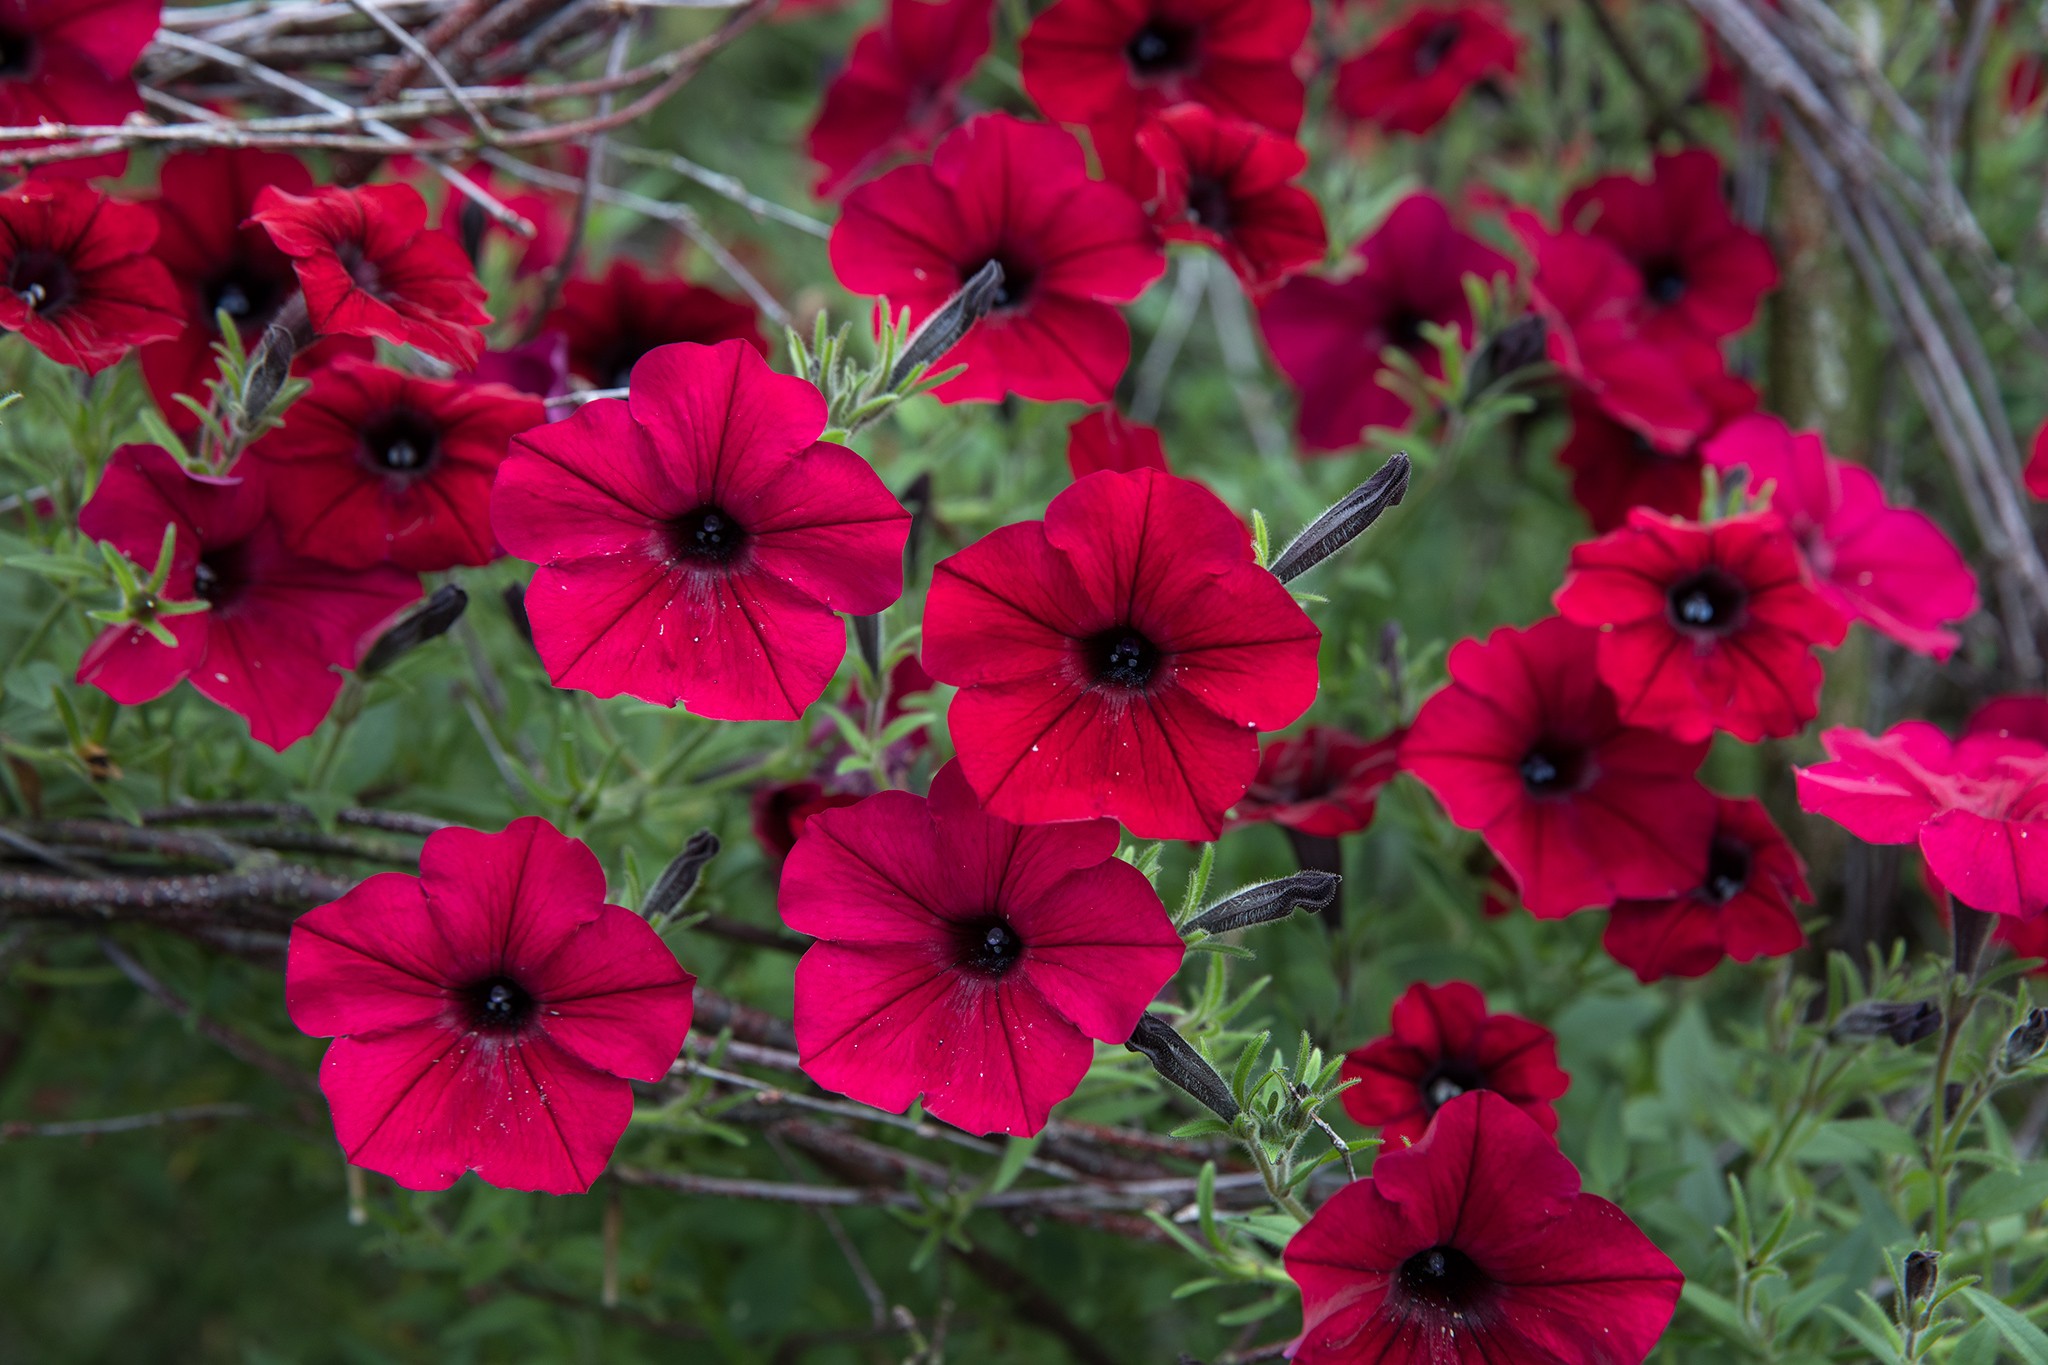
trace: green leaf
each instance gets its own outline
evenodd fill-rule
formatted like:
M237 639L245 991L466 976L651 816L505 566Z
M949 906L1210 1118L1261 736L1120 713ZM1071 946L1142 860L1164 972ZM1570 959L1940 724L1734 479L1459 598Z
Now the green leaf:
M2038 1161L2029 1163L2017 1171L1992 1171L1980 1177L1969 1186L1958 1203L1956 1215L1961 1220L1984 1220L1998 1217L2027 1215L2038 1211L2048 1200L2048 1162Z
M2017 1310L1991 1295L1975 1289L1967 1289L1961 1294L2005 1339L2008 1344L2026 1365L2048 1365L2048 1335Z

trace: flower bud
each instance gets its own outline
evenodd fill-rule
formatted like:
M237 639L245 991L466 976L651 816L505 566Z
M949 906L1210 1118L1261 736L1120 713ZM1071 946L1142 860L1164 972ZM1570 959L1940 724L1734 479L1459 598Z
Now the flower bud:
M1903 1264L1903 1288L1908 1305L1914 1305L1923 1301L1932 1293L1938 1281L1940 1252L1921 1249L1908 1253Z
M530 646L533 642L532 627L524 605L524 590L520 584L507 584L502 593L501 598L507 616L519 636Z
M1003 265L991 258L961 288L912 333L886 379L889 390L899 388L919 365L933 365L952 349L996 304L1001 295L1005 279Z
M1125 1047L1146 1057L1162 1077L1186 1092L1225 1121L1234 1121L1241 1111L1227 1083L1190 1043L1156 1015L1148 1013L1142 1015Z
M678 911L695 889L703 869L722 847L720 839L709 829L698 831L689 838L683 849L669 864L647 893L642 904L642 915L657 925Z
M1913 1002L1866 1001L1849 1008L1838 1017L1830 1031L1830 1037L1839 1040L1865 1041L1887 1036L1897 1045L1908 1046L1932 1035L1942 1027L1943 1015L1938 1004L1931 999Z
M1329 872L1309 870L1278 880L1247 887L1210 907L1189 921L1186 927L1216 934L1286 919L1298 910L1313 914L1326 910L1335 902L1342 878Z
M1343 548L1406 495L1412 465L1406 453L1395 453L1378 471L1299 533L1274 559L1269 568L1282 583L1288 582Z
M406 653L448 631L467 609L468 596L460 587L450 584L438 588L427 601L402 617L377 638L362 657L357 670L365 676L372 676L388 668Z
M1482 393L1501 379L1544 360L1546 352L1547 326L1542 316L1532 314L1522 318L1489 338L1472 363L1466 388L1468 396Z
M1987 912L1973 908L1951 898L1951 921L1953 952L1953 970L1956 975L1967 978L1974 974L1984 944L1988 939L1993 917Z
M2048 1008L2032 1008L2026 1018L2010 1032L2005 1042L2002 1057L2003 1068L2008 1072L2019 1071L2048 1049Z
M931 519L932 481L930 471L924 471L915 476L899 496L899 502L912 516L905 547L906 578L916 579L924 544L929 531Z

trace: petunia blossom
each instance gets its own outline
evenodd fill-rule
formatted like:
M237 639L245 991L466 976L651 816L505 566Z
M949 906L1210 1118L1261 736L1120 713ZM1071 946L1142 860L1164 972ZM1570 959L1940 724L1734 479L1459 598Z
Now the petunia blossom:
M603 869L586 845L529 816L494 834L450 827L429 835L420 854L420 875L381 873L295 921L288 949L285 996L292 1022L307 1035L333 1038L319 1073L339 1142L350 1163L384 1174L411 1190L446 1189L468 1170L501 1188L562 1194L586 1191L602 1171L631 1118L633 1080L658 1081L676 1060L691 1021L693 981L646 920L607 901Z
M1270 822L1306 835L1331 838L1364 830L1373 820L1378 794L1399 770L1398 754L1403 730L1370 741L1331 727L1311 725L1297 735L1271 739L1264 749L1257 774L1233 813L1236 823Z
M922 153L958 121L958 90L990 48L992 0L890 0L883 22L857 37L845 67L827 86L819 113L807 136L808 151L822 171L814 191L821 198L833 196L885 164L892 155Z
M1589 392L1574 387L1566 399L1573 427L1557 455L1558 464L1572 472L1571 496L1586 513L1595 533L1604 534L1625 525L1629 511L1638 506L1673 516L1696 517L1702 509L1704 461L1697 442L1678 452L1661 450L1637 430L1613 418ZM1714 429L1754 410L1759 397L1752 385L1731 376L1720 376L1700 388L1716 415Z
M1067 459L1072 477L1077 480L1099 470L1129 471L1145 467L1169 473L1168 464L1159 432L1151 426L1131 421L1112 406L1090 412L1073 423L1068 430Z
M634 366L629 399L592 401L568 419L520 435L498 472L492 496L492 525L506 551L541 565L524 597L535 644L554 684L607 697L623 693L718 720L793 719L821 695L844 654L846 629L836 612L877 613L899 597L909 517L859 454L819 440L827 410L815 386L774 372L748 343L728 340L711 347L686 344L657 348Z
M1299 270L1321 262L1327 250L1327 235L1320 207L1308 192L1292 182L1307 169L1307 155L1297 142L1248 121L1232 118L1199 104L1182 104L1151 116L1138 132L1132 187L1166 240L1196 243L1217 251L1251 294L1262 295Z
M548 317L548 326L567 338L570 366L577 375L600 387L625 387L636 363L656 347L688 342L709 346L728 340L742 340L765 355L767 349L755 308L749 303L679 277L650 272L632 259L616 258L600 279L573 279L564 286L561 303Z
M1579 1175L1539 1124L1500 1095L1482 1091L1452 1099L1414 1147L1382 1151L1368 1177L1338 1190L1288 1243L1283 1261L1302 1293L1304 1329L1289 1351L1295 1365L1480 1365L1642 1365L1674 1315L1684 1276L1617 1206L1582 1191Z
M750 797L750 829L771 865L778 868L801 836L810 818L825 810L852 805L864 798L858 792L828 789L819 781L806 780L762 785Z
M1607 953L1646 983L1669 977L1703 976L1726 958L1741 962L1796 952L1806 941L1792 903L1812 900L1801 861L1760 803L1753 800L1719 797L1715 830L1696 887L1674 898L1620 901L1612 910L1602 943Z
M1512 76L1517 69L1521 44L1505 13L1497 4L1466 0L1462 4L1422 4L1339 67L1334 97L1337 107L1349 117L1393 132L1424 133L1441 123L1471 89L1485 81Z
M1484 1090L1507 1100L1552 1134L1559 1123L1552 1102L1569 1090L1570 1076L1558 1067L1555 1037L1549 1029L1514 1014L1490 1012L1478 987L1455 980L1439 986L1416 982L1392 1007L1390 1033L1348 1053L1342 1068L1341 1079L1356 1082L1339 1096L1347 1115L1363 1126L1381 1128L1382 1141L1392 1147L1422 1139L1436 1113L1460 1095Z
M921 1094L931 1115L974 1133L1036 1134L1088 1071L1096 1041L1122 1043L1183 960L1182 940L1145 876L1115 856L1119 831L1108 819L1021 827L986 814L955 762L934 776L928 799L893 790L811 816L783 867L779 906L788 927L817 937L796 968L793 1020L803 1072L819 1085L890 1112L900 1112Z
M1595 665L1598 632L1553 617L1525 629L1501 627L1484 640L1462 640L1448 654L1449 683L1422 705L1402 745L1401 764L1434 793L1455 825L1479 831L1510 875L1526 907L1539 918L1554 918L1624 899L1673 896L1694 886L1714 823L1714 799L1694 776L1708 746L1623 723Z
M1213 839L1258 770L1257 732L1291 724L1315 698L1320 633L1278 580L1255 562L1245 527L1215 495L1194 482L1143 469L1090 474L1054 498L1043 520L1003 526L937 565L925 610L922 662L932 678L960 687L950 709L950 726L964 774L994 816L1023 823L1113 816L1144 839Z
M0 126L20 128L46 124L102 126L119 125L144 107L131 71L159 28L163 0L9 0L0 7ZM126 151L45 162L34 168L38 176L81 177L122 174L127 162ZM0 165L7 162L6 152L60 146L42 138L0 143Z
M150 253L158 232L156 216L147 208L107 197L78 180L30 181L0 195L0 328L16 332L50 359L94 374L112 365L138 345L175 336L183 323L176 288L164 266Z

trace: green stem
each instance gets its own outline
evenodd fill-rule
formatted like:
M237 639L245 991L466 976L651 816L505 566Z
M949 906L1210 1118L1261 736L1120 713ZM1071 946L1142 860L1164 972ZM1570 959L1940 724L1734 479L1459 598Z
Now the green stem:
M1264 1150L1262 1142L1255 1139L1244 1143L1270 1195L1281 1208L1300 1223L1306 1224L1312 1215L1303 1203L1286 1188L1285 1178Z
M1944 1034L1934 1071L1929 1116L1928 1170L1933 1183L1930 1220L1932 1249L1943 1254L1948 1248L1950 1211L1948 1197L1948 1182L1951 1133L1945 1095L1959 1040L1977 1001L1974 989L1959 977L1951 978L1946 999Z
M73 599L69 593L60 593L47 611L32 628L28 636L16 650L6 666L5 672L10 674L27 661L72 604Z

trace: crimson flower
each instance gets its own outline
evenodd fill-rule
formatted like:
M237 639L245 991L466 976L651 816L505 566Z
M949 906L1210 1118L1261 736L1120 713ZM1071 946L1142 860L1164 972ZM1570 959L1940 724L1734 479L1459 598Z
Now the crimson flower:
M1446 5L1424 4L1339 68L1334 96L1337 107L1350 117L1393 132L1423 133L1439 124L1472 88L1489 79L1515 74L1521 43L1498 4L1468 1Z
M1053 498L1044 520L1003 526L937 565L925 610L922 662L932 678L960 687L950 709L950 727L964 773L993 816L1026 824L1112 815L1143 839L1215 839L1227 809L1244 794L1258 767L1257 731L1290 725L1314 699L1320 633L1277 579L1256 564L1244 526L1220 500L1198 483L1143 469L1090 474Z
M1710 972L1724 957L1742 962L1794 952L1806 942L1792 902L1812 900L1800 859L1759 802L1722 796L1717 802L1717 823L1696 886L1679 896L1654 900L1623 900L1614 906L1602 940L1607 953L1646 983L1673 976L1694 978Z
M802 379L778 375L743 341L674 346L651 351L633 370L630 398L587 403L574 416L517 437L492 491L492 526L507 551L541 565L524 597L536 647L555 685L607 697L622 693L715 719L794 719L821 695L844 654L845 628L835 612L877 613L900 596L908 516L861 457L842 446L816 441L827 420L822 395Z
M1768 245L1760 235L1735 221L1721 189L1722 166L1713 152L1697 148L1656 156L1650 182L1623 175L1605 176L1574 192L1564 203L1561 220L1613 243L1636 269L1644 282L1643 336L1660 345L1674 332L1688 332L1713 342L1741 331L1754 320L1763 295L1777 285L1778 273Z
M1446 1365L1492 1361L1505 1365L1641 1365L1672 1319L1684 1277L1617 1206L1581 1191L1579 1175L1539 1124L1502 1096L1483 1091L1452 1099L1415 1146L1381 1152L1369 1177L1338 1190L1287 1244L1284 1265L1303 1293L1304 1331L1290 1351L1296 1365Z
M854 292L885 295L892 308L910 307L915 321L931 314L989 261L1001 263L1005 278L992 310L938 363L940 368L965 363L968 371L935 390L942 401L999 400L1008 392L1043 401L1105 402L1129 359L1130 329L1114 304L1133 300L1164 271L1164 255L1140 207L1120 187L1089 179L1080 143L1063 129L987 113L954 130L939 144L931 164L900 167L850 193L830 240L830 257L840 282Z
M1264 294L1289 275L1323 260L1328 238L1320 209L1310 193L1291 182L1307 168L1307 154L1296 142L1251 122L1220 115L1203 104L1182 104L1154 114L1138 132L1134 190L1167 241L1193 242L1216 249L1252 294Z
M269 185L258 194L251 220L263 227L278 248L292 258L314 330L320 334L368 337L414 348L463 369L475 363L484 345L479 328L491 320L482 305L486 294L459 245L446 234L427 230L427 206L416 189L404 184L380 184L354 188L323 186L304 197Z
M751 830L771 863L779 865L800 838L810 818L825 810L851 805L862 799L860 794L847 791L830 791L819 782L807 781L770 784L756 788L750 800Z
M845 68L827 87L820 111L806 138L811 157L822 170L814 192L823 199L864 178L894 153L922 153L957 122L958 90L990 47L992 0L891 0L884 22L857 38Z
M1341 1078L1358 1082L1340 1095L1346 1112L1359 1125L1382 1128L1382 1141L1392 1147L1421 1140L1438 1111L1460 1095L1480 1090L1499 1095L1538 1123L1546 1133L1555 1133L1559 1122L1551 1102L1567 1092L1571 1077L1557 1066L1556 1039L1550 1030L1512 1013L1489 1013L1482 991L1467 982L1455 981L1436 986L1416 982L1393 1006L1389 1033L1346 1055Z
M691 1021L694 982L646 920L607 901L603 869L588 846L529 816L494 834L454 827L433 832L422 847L419 876L383 872L301 917L291 929L285 999L294 1025L311 1036L332 1038L319 1077L347 1160L417 1190L445 1189L469 1170L498 1187L561 1194L585 1191L602 1171L631 1117L631 1080L658 1081L677 1058Z
M1272 739L1264 749L1256 776L1235 809L1235 820L1244 823L1269 821L1306 835L1332 838L1366 829L1373 819L1378 794L1399 769L1398 753L1403 733L1399 730L1369 742L1337 729L1311 725L1295 736Z
M1157 429L1128 419L1112 406L1093 410L1069 426L1067 457L1072 476L1076 481L1098 470L1125 472L1146 467L1169 473L1168 462Z
M1456 826L1479 831L1509 873L1530 913L1549 919L1624 899L1671 896L1693 887L1713 825L1714 799L1694 776L1708 746L1625 724L1595 668L1598 633L1556 617L1523 629L1502 626L1483 641L1464 639L1448 654L1449 683L1422 705L1401 747L1401 764L1435 794Z
M1276 364L1301 394L1297 424L1301 442L1311 451L1333 451L1355 446L1367 426L1399 428L1410 418L1409 402L1377 381L1388 346L1408 352L1430 375L1442 376L1442 356L1420 331L1424 322L1453 327L1469 342L1473 324L1463 282L1467 274L1488 278L1513 272L1510 260L1455 227L1443 201L1421 192L1401 200L1378 229L1353 249L1361 268L1340 281L1304 275L1288 280L1259 307L1261 327Z
M81 659L76 680L97 687L122 705L134 705L161 697L187 676L200 693L249 720L254 739L279 751L313 731L327 715L342 684L337 670L354 667L362 645L373 630L421 594L417 576L388 566L349 571L293 553L266 512L262 468L243 464L232 478L192 475L160 447L131 445L117 449L79 519L80 530L145 566L156 564L167 527L175 527L175 553L163 599L207 602L207 610L159 618L177 641L167 646L136 625L103 630Z
M1593 530L1601 535L1621 527L1635 506L1674 516L1696 517L1702 509L1704 463L1697 443L1679 452L1662 451L1638 431L1614 419L1588 392L1574 388L1567 397L1573 428L1556 456L1559 464L1572 472L1572 497L1587 514ZM1700 388L1716 412L1717 426L1753 411L1758 401L1754 387L1730 375Z
M1848 622L1808 585L1796 546L1775 514L1759 511L1704 525L1638 508L1621 530L1573 548L1566 578L1555 599L1561 616L1599 630L1596 668L1618 702L1621 721L1667 732L1683 741L1707 740L1720 728L1747 742L1794 735L1816 716L1823 669L1811 649L1840 645Z
M655 347L687 342L710 346L726 340L742 340L764 355L767 349L753 305L680 278L652 276L631 259L614 259L601 280L572 280L564 286L561 304L548 318L548 326L567 337L572 371L598 387L625 387L636 363Z
M271 466L270 508L292 549L344 567L359 568L387 561L417 572L488 563L498 556L489 521L492 480L513 436L546 421L542 402L503 386L416 377L350 357L315 372L310 390L287 410L283 426L258 441L250 457Z
M0 127L31 127L41 124L116 125L143 108L131 71L158 30L163 0L7 0L0 4ZM71 177L121 174L128 162L125 151L47 163L35 167L37 175ZM0 143L0 149L42 148L53 145L43 139Z
M1845 615L1865 623L1914 651L1945 660L1961 641L1945 624L1966 618L1978 608L1978 581L1961 552L1940 528L1921 511L1889 505L1877 476L1862 466L1830 456L1817 433L1794 433L1777 417L1759 413L1730 424L1701 447L1705 460L1719 468L1747 467L1750 487L1772 486L1770 509L1783 520L1800 548L1815 590Z
M955 762L934 777L928 800L894 790L812 816L784 865L778 906L788 927L818 938L796 966L793 1021L804 1073L819 1085L884 1110L900 1113L922 1092L931 1115L974 1133L1034 1134L1043 1128L1052 1107L1072 1094L1091 1065L1094 1039L1115 1044L1128 1039L1147 1005L1182 964L1183 943L1146 878L1116 856L1118 828L1109 820L1018 827L985 813Z
M176 288L164 266L149 253L157 235L157 219L147 208L110 199L77 180L30 181L0 195L0 328L16 332L51 359L95 374L120 360L132 347L177 335L182 319Z

